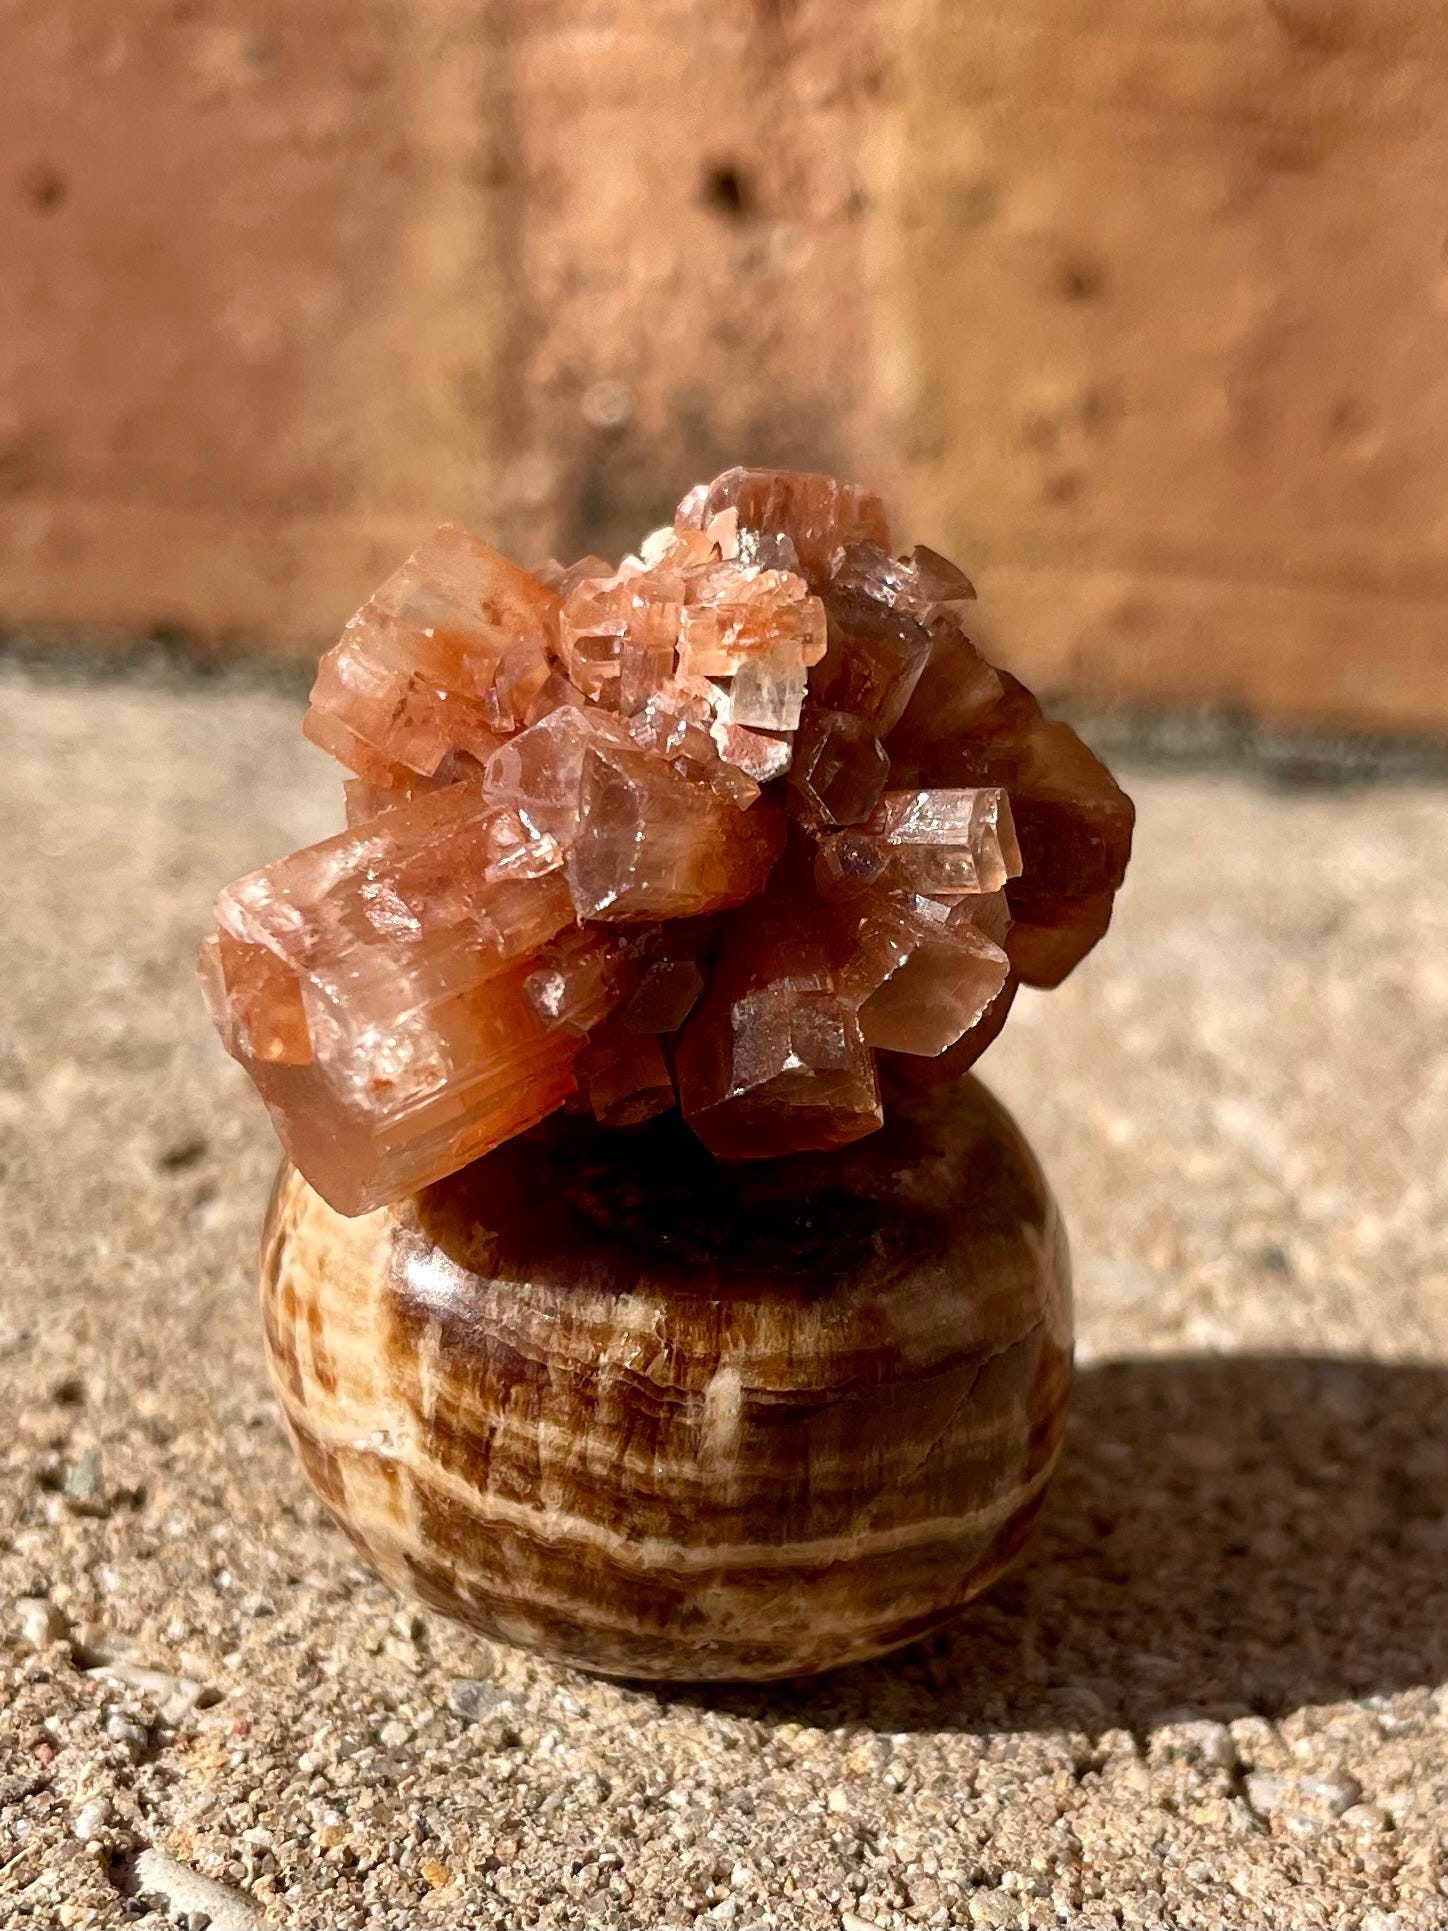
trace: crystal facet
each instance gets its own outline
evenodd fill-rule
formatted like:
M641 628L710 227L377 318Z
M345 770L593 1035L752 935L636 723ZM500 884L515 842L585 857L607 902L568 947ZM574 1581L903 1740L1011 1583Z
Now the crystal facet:
M558 596L481 541L447 525L421 546L349 622L339 643L322 659L303 728L307 735L364 779L390 785L412 773L431 776L454 749L485 760L504 733L522 723L525 707L547 681L558 610Z
M735 467L709 484L695 511L689 509L693 492L680 507L681 522L696 513L702 525L726 508L737 512L739 530L789 539L803 576L812 584L828 582L831 556L843 545L854 542L889 543L889 530L884 506L878 496L863 487L821 474Z
M436 1180L566 1105L627 1129L674 1105L717 1157L740 1160L842 1145L879 1127L892 1083L956 1079L1000 1032L1019 984L1056 985L1104 933L1132 842L1132 805L1078 737L978 654L963 629L974 588L956 566L923 545L895 556L881 502L868 489L820 475L738 468L688 493L675 518L617 564L595 557L529 574L460 529L439 530L368 600L321 663L303 728L347 767L346 831L238 881L222 893L199 960L203 991L223 1042L254 1079L297 1166L336 1208L358 1214Z
M865 829L886 847L892 879L910 891L943 898L998 891L1023 869L1013 824L1009 796L1002 787L937 788L885 793Z
M577 915L583 919L648 920L685 917L738 905L762 887L785 839L785 818L772 800L758 802L747 812L658 757L639 748L589 747L583 760L578 829L567 858L567 878Z
M889 758L867 720L852 712L812 706L796 737L791 764L792 783L800 808L797 813L807 824L821 829L858 823L869 818L878 803L889 774Z
M716 1157L746 1159L846 1144L876 1129L883 1121L876 1068L856 1014L839 994L773 984L708 1006L683 1034L677 1065L679 1096L685 1118Z
M866 917L857 934L854 953L845 977L845 988L863 993L858 1015L866 1043L885 1050L935 1057L956 1043L979 1019L1003 987L1010 970L1009 956L973 925L937 919L930 905L901 897Z

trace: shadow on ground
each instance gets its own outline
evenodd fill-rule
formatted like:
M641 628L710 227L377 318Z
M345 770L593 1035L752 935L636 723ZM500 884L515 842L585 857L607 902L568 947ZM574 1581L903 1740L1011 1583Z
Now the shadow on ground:
M697 1691L688 1700L768 1720L906 1730L1148 1729L1169 1718L1283 1714L1300 1707L1439 1683L1448 1677L1448 1370L1337 1358L1232 1357L1123 1360L1082 1370L1063 1464L1037 1536L1018 1569L947 1632L891 1658L796 1685Z

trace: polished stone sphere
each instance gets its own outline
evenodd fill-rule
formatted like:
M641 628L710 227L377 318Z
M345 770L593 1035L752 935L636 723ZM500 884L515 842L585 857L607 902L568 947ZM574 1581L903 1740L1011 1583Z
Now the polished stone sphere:
M672 1115L629 1135L560 1116L403 1203L350 1220L331 1210L290 1166L280 1173L263 1237L263 1309L269 1358L287 1424L310 1482L381 1576L437 1610L570 1665L633 1678L762 1679L803 1674L878 1655L937 1627L998 1577L1023 1545L1056 1461L1072 1377L1069 1266L1060 1218L1035 1158L1008 1114L973 1078L940 1094L897 1098L881 1131L845 1150L737 1164L717 1163Z

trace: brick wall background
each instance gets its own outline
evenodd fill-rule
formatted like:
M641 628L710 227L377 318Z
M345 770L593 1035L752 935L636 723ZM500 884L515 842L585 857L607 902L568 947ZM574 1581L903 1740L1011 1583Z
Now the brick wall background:
M8 96L0 140L0 623L109 640L164 627L209 648L313 651L429 524L451 516L525 557L623 547L695 478L739 459L838 467L887 487L910 534L959 554L979 581L987 644L1041 683L1106 698L1239 701L1270 715L1448 729L1448 4L1437 0L663 0L0 0Z

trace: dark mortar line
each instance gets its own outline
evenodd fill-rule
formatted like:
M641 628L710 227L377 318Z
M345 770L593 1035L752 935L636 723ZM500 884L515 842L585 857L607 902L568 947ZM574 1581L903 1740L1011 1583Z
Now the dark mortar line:
M1288 789L1330 790L1377 784L1448 783L1448 737L1405 731L1375 731L1336 725L1291 725L1263 721L1234 705L1104 705L1075 695L1042 693L1048 710L1069 720L1104 760L1131 768L1247 776ZM211 648L187 633L161 633L138 637L115 632L0 628L0 673L13 666L38 682L77 685L126 684L140 688L185 691L271 692L304 701L313 676L313 660Z
M152 690L271 692L305 699L315 673L315 657L269 654L221 645L212 648L188 633L159 632L139 636L131 633L31 627L24 630L0 628L0 671L15 667L39 683L75 685L124 684Z
M1236 706L1134 705L1109 708L1068 694L1046 707L1071 722L1102 759L1134 768L1249 776L1285 789L1330 790L1378 784L1448 783L1448 738L1425 731L1377 731L1336 724L1285 724L1257 718Z

